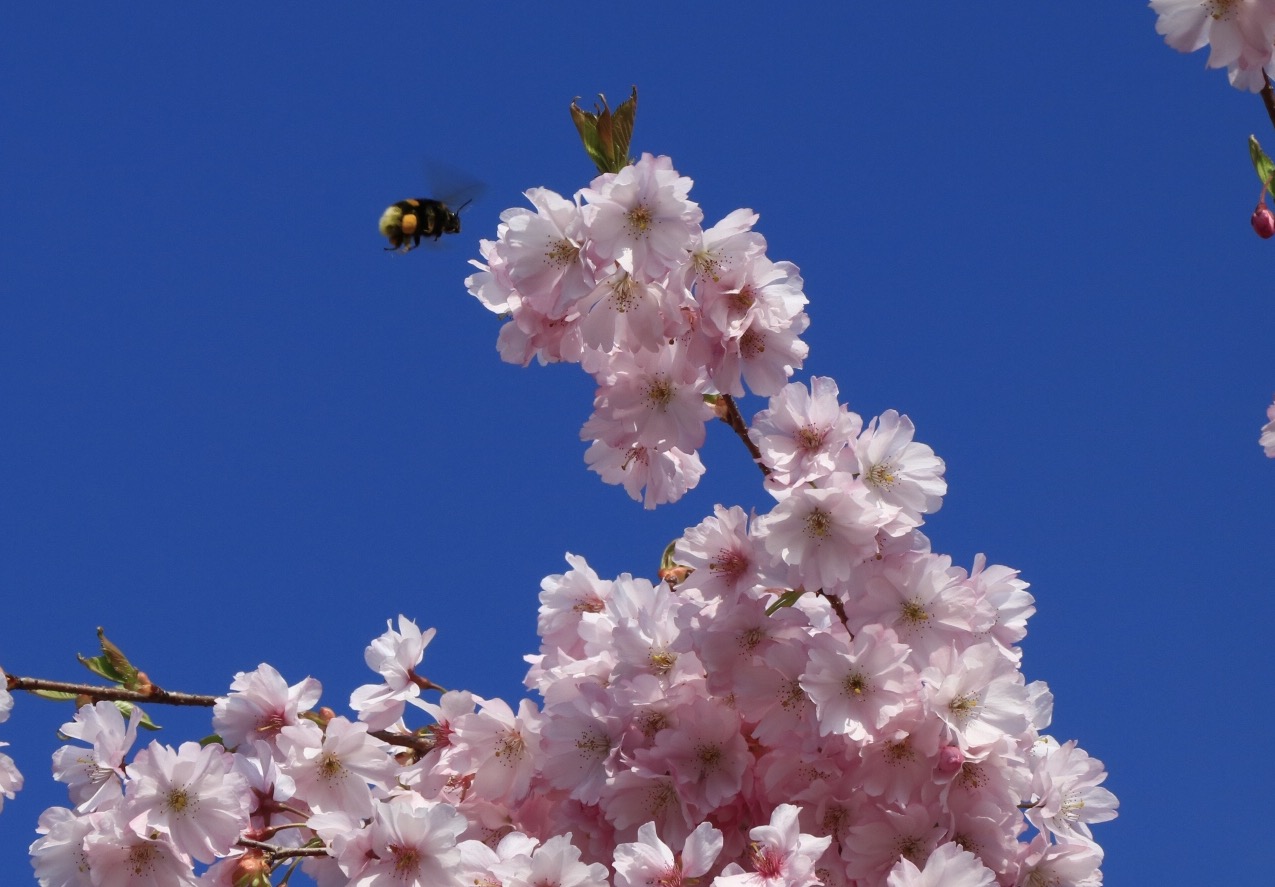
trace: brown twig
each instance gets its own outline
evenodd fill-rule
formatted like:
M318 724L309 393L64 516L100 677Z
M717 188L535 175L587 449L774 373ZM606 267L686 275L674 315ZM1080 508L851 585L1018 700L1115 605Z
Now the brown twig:
M1260 92L1265 107L1274 128L1275 126L1275 89L1272 88L1272 81L1264 70L1263 72L1264 85Z
M241 846L262 851L271 862L283 859L303 857L320 857L330 855L327 847L315 847L285 848L270 844L241 837L237 843Z
M99 700L112 700L181 706L211 707L219 700L217 696L167 691L153 685L147 690L130 690L119 687L91 685L26 677L15 675L7 675L7 686L9 690L22 690L33 693L44 691L67 693Z
M733 398L729 395L723 394L718 398L717 416L731 428L745 445L757 465L764 475L769 475L770 469L763 463L761 452L748 435L748 427Z
M846 629L853 641L854 635L849 629L848 624L848 618L842 601L834 595L828 593L822 589L817 589L815 594L827 600L842 624Z
M391 745L411 749L423 755L433 750L437 745L437 740L433 735L425 734L409 734L397 733L385 730L370 731L370 735Z

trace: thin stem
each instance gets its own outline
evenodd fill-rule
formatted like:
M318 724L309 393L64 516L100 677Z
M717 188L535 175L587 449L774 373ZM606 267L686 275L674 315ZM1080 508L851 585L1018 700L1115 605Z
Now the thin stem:
M828 593L821 589L817 589L815 594L827 600L852 640L854 639L854 633L849 630L848 623L848 617L845 610L842 601L834 595Z
M289 858L310 857L320 857L328 855L328 849L324 847L285 848L263 842L245 838L240 838L237 845L259 850L265 853L271 862Z
M770 469L763 463L761 453L748 434L748 427L733 398L729 395L724 394L719 396L717 407L717 416L731 428L745 445L757 465L764 475L769 475Z
M1267 112L1274 128L1275 126L1275 90L1273 90L1271 80L1263 69L1264 85L1260 92Z
M411 734L396 733L384 730L370 731L370 735L392 745L413 750L422 755L432 751L437 745L437 740L431 735L415 733Z
M23 690L34 693L44 691L67 693L89 697L96 700L117 700L181 706L192 706L211 707L219 700L217 696L167 691L153 685L147 690L130 690L119 687L101 686L49 680L8 674L8 690Z

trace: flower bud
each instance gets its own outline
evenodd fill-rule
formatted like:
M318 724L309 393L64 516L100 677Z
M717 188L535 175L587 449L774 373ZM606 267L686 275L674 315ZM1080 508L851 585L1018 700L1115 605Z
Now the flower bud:
M270 887L270 867L260 850L250 850L237 860L231 870L230 881L236 887Z
M937 770L945 775L952 774L959 770L965 762L965 754L957 745L947 745L940 749Z
M1267 206L1263 196L1260 200L1251 217L1251 225L1260 238L1267 239L1275 235L1275 216Z

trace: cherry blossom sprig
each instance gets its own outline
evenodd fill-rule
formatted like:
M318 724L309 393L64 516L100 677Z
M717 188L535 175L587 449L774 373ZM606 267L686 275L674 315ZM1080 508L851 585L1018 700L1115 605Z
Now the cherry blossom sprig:
M1270 77L1275 70L1275 0L1149 0L1149 6L1158 14L1156 29L1170 46L1182 52L1193 52L1208 46L1210 50L1207 65L1211 68L1226 68L1232 85L1237 88L1259 93L1271 123L1275 127L1275 88ZM1262 186L1258 202L1250 217L1250 225L1260 238L1269 239L1275 235L1275 216L1266 204L1267 192L1275 193L1275 162L1264 152L1255 136L1249 135L1250 158ZM1259 442L1268 456L1275 457L1275 433L1270 422L1263 428Z
M627 574L604 580L582 558L568 554L569 571L541 582L538 650L524 681L539 699L509 703L435 685L419 671L433 634L402 616L368 646L364 660L378 679L353 691L351 719L319 705L322 687L311 677L292 684L268 663L238 675L213 705L211 742L133 749L142 715L105 701L82 706L66 725L53 767L73 806L46 809L30 852L43 887L265 885L300 868L322 887L401 885L427 887L690 887L980 887L1041 884L1099 886L1102 852L1090 828L1117 815L1102 765L1076 745L1047 735L1054 700L1044 682L1024 680L1019 647L1035 602L1015 570L977 558L968 571L932 549L919 528L947 494L943 461L915 437L913 422L892 409L866 421L843 404L833 379L789 380L806 357L804 295L796 266L769 260L753 212L739 209L708 230L671 160L646 154L633 165L606 171L569 200L539 188L526 193L536 211L508 210L468 288L491 309L509 315L497 341L505 359L578 362L599 385L585 431L590 467L650 506L678 498L698 481L706 421L723 416L747 444L775 504L763 515L721 505L670 545L657 583ZM733 401L745 388L769 399L749 426ZM613 142L594 157L618 164L628 147ZM0 791L16 788L0 754ZM0 694L0 721L12 704Z
M767 396L778 393L809 351L799 337L808 324L800 274L794 264L769 260L764 238L752 230L757 214L740 209L707 230L701 229L702 211L689 197L691 180L675 171L669 158L645 154L633 165L600 176L569 199L542 188L525 192L535 211L511 209L502 214L496 241L481 241L479 271L466 281L470 292L492 311L507 317L497 342L504 360L525 365L531 361L579 363L598 383L593 412L580 433L589 444L585 462L607 482L621 485L648 508L676 500L697 484L704 469L697 452L705 440L705 423L719 415L747 442L745 427L732 398L749 391Z

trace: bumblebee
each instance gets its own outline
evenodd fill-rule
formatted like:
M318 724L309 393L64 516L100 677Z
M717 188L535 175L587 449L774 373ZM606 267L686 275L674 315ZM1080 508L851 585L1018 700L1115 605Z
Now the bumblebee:
M443 201L429 198L410 198L398 202L385 209L379 221L379 232L388 239L390 245L384 249L408 251L419 246L423 238L433 237L436 241L444 234L452 234L461 232L459 213L472 201L467 201L453 212Z

